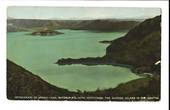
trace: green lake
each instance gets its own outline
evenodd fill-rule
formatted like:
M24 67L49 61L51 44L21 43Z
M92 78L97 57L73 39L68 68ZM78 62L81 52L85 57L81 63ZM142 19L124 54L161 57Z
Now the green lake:
M97 57L102 56L106 53L106 48L109 44L98 43L99 41L106 40L112 40L123 36L127 32L94 32L82 30L67 30L65 29L61 30L57 30L64 33L59 35L42 37L43 36L32 36L27 33L29 32L7 32L7 58L12 61L28 70L33 73L39 76L46 81L54 85L73 91L81 90L92 91L98 89L114 88L121 83L123 83L140 77L133 73L128 68L116 66L107 65L103 65L89 66L79 64L73 65L67 65L61 66L54 63L59 59L64 58L74 58Z

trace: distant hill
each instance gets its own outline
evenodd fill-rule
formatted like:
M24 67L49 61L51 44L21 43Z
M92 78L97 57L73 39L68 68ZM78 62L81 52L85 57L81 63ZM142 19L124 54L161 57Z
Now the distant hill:
M51 27L58 29L68 29L85 30L91 30L108 31L113 31L128 30L133 27L137 25L139 22L140 21L126 20L125 21L119 20L121 21L117 20L105 19L103 20L47 20L29 19L8 19L7 22L8 25L7 30L8 32L17 31L28 30L28 31L32 29L33 30L38 28Z
M140 22L134 21L120 21L116 20L118 21L110 20L93 20L95 21L91 21L91 23L88 23L80 28L80 29L89 30L95 30L110 31L117 31L124 30L128 30L132 28L138 24Z
M22 31L32 31L30 30L35 31L34 28L43 27L47 26L48 25L50 21L46 20L34 20L28 19L30 20L24 19L8 19L7 22L7 32L11 32Z

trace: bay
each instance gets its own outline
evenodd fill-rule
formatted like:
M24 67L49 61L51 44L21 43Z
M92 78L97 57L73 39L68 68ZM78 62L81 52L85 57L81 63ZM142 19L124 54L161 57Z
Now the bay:
M60 35L41 37L43 36L33 36L26 32L7 32L7 58L12 61L28 70L29 71L39 76L46 81L53 85L67 89L71 91L75 91L79 90L84 91L93 91L97 89L113 88L121 83L140 78L136 74L132 73L130 69L125 67L106 65L98 65L90 66L78 64L74 65L70 65L60 66L54 63L58 60L62 58L77 58L96 57L100 57L105 56L106 48L109 44L98 43L99 41L108 40L113 40L121 37L126 34L126 31L116 32L95 32L83 30L75 30L61 29L63 30L56 30L65 33Z

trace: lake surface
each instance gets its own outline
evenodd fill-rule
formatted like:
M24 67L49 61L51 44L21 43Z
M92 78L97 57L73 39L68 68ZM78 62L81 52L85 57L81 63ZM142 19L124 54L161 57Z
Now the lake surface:
M7 33L7 58L12 61L28 70L37 75L48 82L59 87L65 88L72 91L82 90L91 91L98 89L103 89L116 87L118 84L126 82L140 77L130 71L130 69L123 67L107 65L103 65L89 66L79 64L73 65L67 65L61 66L54 64L58 59L65 58L76 58L93 57L97 57L105 55L106 48L108 44L99 43L99 41L106 40L112 40L122 36L127 32L100 32L100 33L82 30L57 30L64 33L64 34L46 37L28 35L28 32L11 32Z

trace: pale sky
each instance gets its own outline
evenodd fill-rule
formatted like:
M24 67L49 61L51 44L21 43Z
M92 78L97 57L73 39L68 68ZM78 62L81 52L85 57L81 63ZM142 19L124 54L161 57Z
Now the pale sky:
M91 8L89 7L40 7L32 6L26 7L20 6L14 7L16 6L10 6L12 7L8 7L7 14L8 17L16 18L29 19L70 19L68 20L75 19L115 19L142 19L151 18L161 14L161 12L160 8L126 8L106 7L108 8L96 7Z

